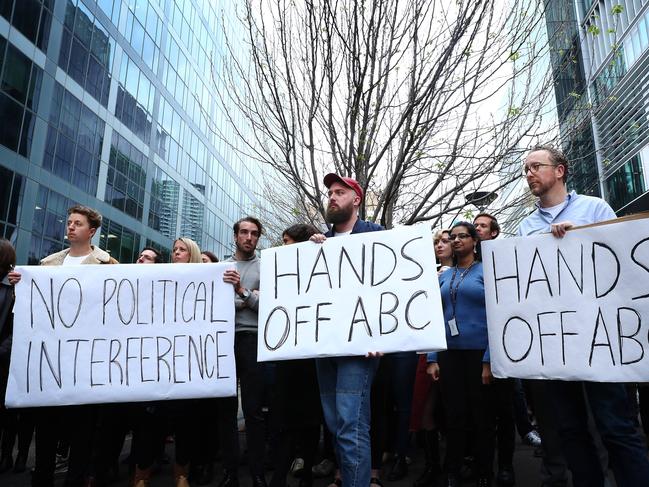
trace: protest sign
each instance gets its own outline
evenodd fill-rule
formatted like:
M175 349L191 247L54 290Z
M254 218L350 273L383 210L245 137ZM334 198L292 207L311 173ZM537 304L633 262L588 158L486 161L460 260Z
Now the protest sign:
M236 395L236 377L233 353L234 333L234 294L232 285L223 283L222 273L233 264L216 264L103 265L20 267L22 278L17 285L10 373L6 399L7 407L20 407L231 396Z
M373 232L327 239L323 244L307 242L262 251L259 315L258 356L259 361L315 357L364 355L369 352L389 352L446 349L443 317L430 228L424 225L380 232Z
M496 377L542 378L614 382L649 382L649 220L642 219L572 230L562 240L549 234L483 242L484 274L492 371Z

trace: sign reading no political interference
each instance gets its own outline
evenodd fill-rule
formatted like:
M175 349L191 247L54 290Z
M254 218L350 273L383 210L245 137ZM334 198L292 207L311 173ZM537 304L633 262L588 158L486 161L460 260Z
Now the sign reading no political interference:
M234 304L233 287L222 281L223 272L233 264L180 264L126 265L102 265L21 267L22 280L17 285L10 373L6 399L7 407L20 407L231 396L236 394L236 379L233 352Z
M548 234L483 242L484 273L492 370L497 377L542 378L615 382L647 382L649 377L649 219L636 219L569 231L563 239Z
M258 357L259 361L315 357L364 355L369 352L419 351L442 350L446 348L444 324L430 228L422 225L387 231L372 232L328 239L322 244L307 242L262 251L259 316Z

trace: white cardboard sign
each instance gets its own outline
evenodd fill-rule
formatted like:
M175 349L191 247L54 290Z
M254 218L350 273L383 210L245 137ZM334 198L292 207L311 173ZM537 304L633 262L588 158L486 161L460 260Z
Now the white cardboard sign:
M258 357L260 361L315 357L364 355L369 352L382 352L442 350L446 348L444 324L430 228L422 225L387 231L372 232L328 239L322 244L307 242L269 249L262 251L259 314Z
M649 382L649 219L640 219L569 231L563 239L554 238L551 234L494 240L483 243L484 274L492 371L496 377L508 377L615 382Z
M22 278L17 285L10 373L6 398L8 407L22 407L231 396L236 394L236 376L233 352L234 334L234 304L233 287L221 281L223 273L231 264L183 264L121 265L42 266L20 267Z

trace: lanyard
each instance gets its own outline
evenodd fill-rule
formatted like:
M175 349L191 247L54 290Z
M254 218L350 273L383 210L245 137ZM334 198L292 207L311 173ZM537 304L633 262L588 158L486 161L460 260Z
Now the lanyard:
M457 266L455 266L450 284L450 295L453 311L453 317L455 317L455 313L457 300L457 296L459 288L462 282L473 266L476 262L475 259L468 268L461 273L457 284L454 288L453 284L454 284L457 272Z

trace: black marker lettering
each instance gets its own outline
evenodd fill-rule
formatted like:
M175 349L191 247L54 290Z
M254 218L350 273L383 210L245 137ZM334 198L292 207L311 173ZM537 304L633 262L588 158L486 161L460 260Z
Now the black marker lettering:
M357 323L364 323L366 332L369 337L372 337L372 333L370 328L362 298L360 296L357 300L349 331L348 342L351 342L353 334L354 326ZM362 316L360 318L356 318L357 314L360 310Z
M420 326L415 326L412 322L410 318L410 307L414 300L420 296L424 296L427 300L428 297L427 292L423 290L419 290L414 293L408 301L406 305L405 311L405 315L406 323L410 328L417 330L421 330L427 327L431 322L430 320L424 324Z
M414 276L406 278L402 278L403 281L412 281L416 280L421 277L424 271L423 267L413 258L407 254L406 255L405 249L409 244L417 240L424 239L420 236L412 239L408 241L402 246L401 251L401 256L405 259L415 264L419 269L418 273Z

